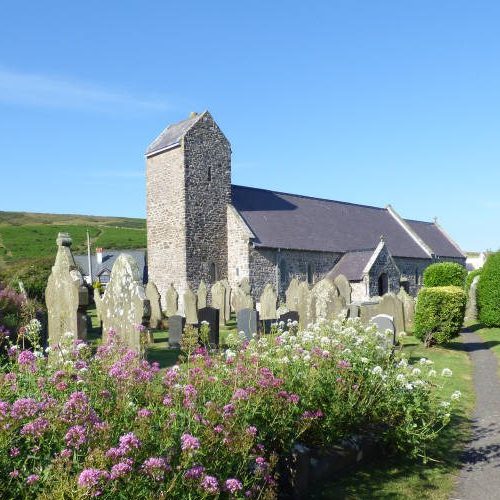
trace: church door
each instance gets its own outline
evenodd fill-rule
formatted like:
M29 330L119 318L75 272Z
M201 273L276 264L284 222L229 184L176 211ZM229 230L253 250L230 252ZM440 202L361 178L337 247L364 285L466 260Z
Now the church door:
M388 292L388 277L386 273L383 273L379 276L378 281L378 296L382 296Z

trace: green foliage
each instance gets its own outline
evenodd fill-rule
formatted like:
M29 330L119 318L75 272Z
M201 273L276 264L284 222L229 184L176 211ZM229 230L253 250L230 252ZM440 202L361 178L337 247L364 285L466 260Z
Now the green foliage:
M489 255L482 269L481 277L477 289L477 298L479 313L479 318L480 322L487 326L500 326L500 251Z
M423 283L425 287L457 286L464 288L467 272L464 266L453 262L441 262L432 264L425 269L423 277Z
M473 281L476 276L480 276L482 272L482 268L478 268L480 269L476 269L468 273L466 280L466 290L468 294L468 292Z
M443 287L436 287L422 288L418 295L415 316L415 336L426 343L427 345L440 344L448 341L457 336L463 323L467 299L464 291L461 287L453 286L447 286Z

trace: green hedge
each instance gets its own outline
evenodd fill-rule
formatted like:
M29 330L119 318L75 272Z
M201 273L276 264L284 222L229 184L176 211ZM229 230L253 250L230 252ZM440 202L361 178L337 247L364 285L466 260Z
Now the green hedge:
M473 281L476 276L480 276L482 271L482 268L478 268L480 269L476 269L468 273L466 280L466 290L468 294L471 285Z
M487 326L500 326L500 251L489 255L482 269L481 276L477 290L477 300L479 312L479 318L480 322Z
M447 342L458 335L463 323L464 319L466 304L466 294L463 288L455 286L447 286L445 287L436 287L422 288L418 295L415 316L415 336L429 345Z
M464 266L454 262L440 262L432 264L425 269L423 276L423 283L425 287L457 286L464 288L467 274L467 271Z

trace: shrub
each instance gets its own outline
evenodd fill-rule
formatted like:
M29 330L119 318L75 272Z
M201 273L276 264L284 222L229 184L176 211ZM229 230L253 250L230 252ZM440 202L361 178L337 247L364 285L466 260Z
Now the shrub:
M110 332L107 343L100 346L94 355L89 346L67 333L52 352L49 364L38 349L34 352L12 347L0 381L0 478L0 498L87 498L94 495L104 498L276 498L276 461L299 441L307 445L328 446L351 434L375 430L388 449L402 450L416 456L425 453L425 446L450 419L450 403L443 403L436 397L436 372L424 358L415 366L385 346L385 336L372 327L365 329L357 318L320 324L300 333L295 326L244 343L224 352L208 351L185 340L186 361L163 372L138 357ZM449 369L441 374L449 377Z
M500 251L489 255L482 269L481 277L477 289L477 298L479 313L479 318L480 322L487 326L500 326Z
M468 293L470 289L470 287L473 281L476 276L480 276L482 271L482 268L480 268L469 272L466 279L466 292Z
M446 342L457 336L462 326L464 319L467 298L463 288L455 286L448 286L444 287L436 287L422 288L418 295L415 316L415 336L426 343L426 345L439 344Z
M467 272L464 266L454 262L441 262L432 264L425 269L423 276L423 283L425 287L457 286L464 288Z

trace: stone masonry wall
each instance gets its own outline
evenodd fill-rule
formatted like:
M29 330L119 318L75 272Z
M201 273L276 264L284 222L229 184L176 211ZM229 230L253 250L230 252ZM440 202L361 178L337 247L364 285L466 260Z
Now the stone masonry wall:
M386 246L383 246L369 272L369 293L370 297L377 296L379 295L378 284L378 279L382 273L386 273L388 278L388 291L396 294L399 292L400 284L400 272L394 260L390 254Z
M415 297L417 294L423 282L423 273L426 267L432 263L432 259L419 259L398 257L394 257L394 260L399 269L401 274L401 278L406 278L409 285L409 294Z
M209 113L205 113L187 133L184 139L185 161L186 221L186 251L187 281L192 289L197 289L201 279L210 284L210 265L215 262L218 279L227 278L228 259L227 234L227 206L231 201L231 153L230 144L214 121Z
M177 288L186 281L186 265L185 244L186 238L185 207L184 150L181 146L146 159L146 197L147 219L148 271L149 280L155 283L162 298L162 308L165 308L165 292L172 281Z
M242 279L250 277L249 258L249 244L251 233L239 214L232 205L228 205L227 210L228 238L228 278L229 282L232 287L238 285Z
M278 290L280 299L284 299L285 292L292 278L296 278L303 281L307 281L307 265L311 264L313 273L314 283L322 279L334 266L340 258L341 254L332 252L324 252L300 250L282 250L262 248L251 248L249 261L250 267L250 282L252 289L252 295L257 300L264 288L265 284L272 283Z

